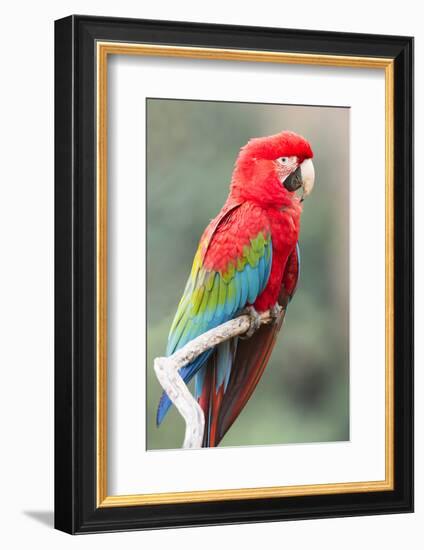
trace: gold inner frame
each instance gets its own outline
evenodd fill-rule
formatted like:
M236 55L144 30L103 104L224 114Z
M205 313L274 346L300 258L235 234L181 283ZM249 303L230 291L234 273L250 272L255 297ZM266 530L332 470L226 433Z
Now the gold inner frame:
M390 58L380 58L290 53L227 49L188 47L97 41L97 66L97 259L97 409L97 507L109 507L264 498L383 491L394 490L394 411L393 407L394 387L394 197L393 117L394 113L394 61ZM233 489L108 496L107 489L107 63L109 55L131 55L240 61L379 69L384 69L385 73L385 248L385 462L385 480L374 481Z

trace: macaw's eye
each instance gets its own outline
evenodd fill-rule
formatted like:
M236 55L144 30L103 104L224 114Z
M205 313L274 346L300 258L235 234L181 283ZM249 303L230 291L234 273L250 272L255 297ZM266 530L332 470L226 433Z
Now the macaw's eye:
M288 157L281 157L277 159L277 163L278 161L279 163L284 165L288 163L289 159Z

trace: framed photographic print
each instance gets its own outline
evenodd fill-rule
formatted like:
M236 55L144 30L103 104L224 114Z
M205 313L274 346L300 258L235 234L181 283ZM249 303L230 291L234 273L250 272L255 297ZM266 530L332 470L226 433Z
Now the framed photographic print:
M403 512L413 510L413 176L412 172L413 38L78 16L70 16L55 23L55 526L62 531L76 533Z

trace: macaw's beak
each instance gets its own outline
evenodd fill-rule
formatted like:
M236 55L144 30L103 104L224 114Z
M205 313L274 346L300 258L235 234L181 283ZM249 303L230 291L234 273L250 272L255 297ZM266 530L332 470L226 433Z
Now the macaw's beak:
M305 197L309 195L313 189L315 178L315 173L313 164L311 159L306 159L297 167L295 171L288 176L285 180L283 185L288 191L293 192L301 188L302 186L302 195L301 200L303 201Z

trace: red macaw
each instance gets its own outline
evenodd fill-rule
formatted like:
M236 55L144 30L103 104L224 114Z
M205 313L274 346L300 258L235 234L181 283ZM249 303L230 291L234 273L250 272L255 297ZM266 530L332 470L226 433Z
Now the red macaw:
M255 388L267 364L283 321L287 306L295 291L299 272L298 240L303 198L311 192L314 182L313 154L309 143L302 137L292 132L284 131L276 135L252 139L240 150L233 173L228 197L218 216L211 221L201 237L188 280L169 333L167 355L171 354L199 335L248 310L253 320L262 312L270 310L275 317L274 324L258 326L246 339L234 338L205 352L179 372L187 384L195 375L195 394L205 414L204 447L217 446L242 410ZM172 403L164 392L157 410L157 426L161 423ZM301 197L295 192L301 188Z

